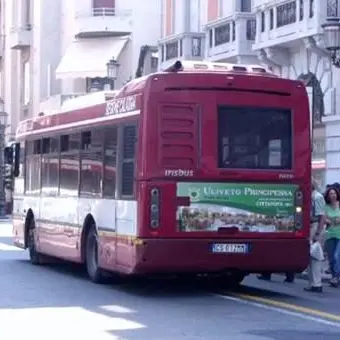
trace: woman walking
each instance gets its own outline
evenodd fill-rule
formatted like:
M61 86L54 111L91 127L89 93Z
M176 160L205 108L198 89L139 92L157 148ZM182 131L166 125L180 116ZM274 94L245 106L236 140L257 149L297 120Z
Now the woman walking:
M340 194L338 190L333 187L331 187L326 190L325 197L326 206L325 208L326 222L327 228L325 237L326 239L325 247L327 254L329 262L332 278L330 284L334 287L338 287L340 283L340 209L339 205L340 201Z

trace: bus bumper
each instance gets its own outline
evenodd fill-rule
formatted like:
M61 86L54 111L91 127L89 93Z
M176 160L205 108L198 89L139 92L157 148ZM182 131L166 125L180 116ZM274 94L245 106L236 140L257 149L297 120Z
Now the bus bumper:
M227 271L239 270L248 273L252 273L271 272L275 273L286 272L293 272L298 273L303 271L307 268L310 259L309 252L309 242L307 239L251 240L245 240L187 239L175 240L177 239L146 239L143 244L136 247L135 259L136 259L135 267L133 271L136 274L161 273L217 273ZM246 243L250 245L248 253L212 253L212 244L215 243L223 244L238 243Z

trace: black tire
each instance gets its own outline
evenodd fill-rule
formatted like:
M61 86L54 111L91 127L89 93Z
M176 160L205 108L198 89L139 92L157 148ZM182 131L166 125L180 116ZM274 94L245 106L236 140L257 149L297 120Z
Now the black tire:
M208 281L216 288L221 289L232 289L230 290L236 289L239 287L246 275L240 272L241 273L230 273L219 275L214 277L210 277Z
M87 273L91 281L95 283L104 283L105 279L104 274L102 270L98 265L98 242L96 229L93 226L89 232L86 239L85 260Z
M223 276L222 281L226 289L227 288L234 289L239 287L244 279L246 275L244 273L240 272L238 273L233 273Z
M27 245L29 253L30 262L34 265L39 265L43 263L43 255L37 252L36 248L35 235L36 231L34 218L29 223L27 237L28 237L27 241Z

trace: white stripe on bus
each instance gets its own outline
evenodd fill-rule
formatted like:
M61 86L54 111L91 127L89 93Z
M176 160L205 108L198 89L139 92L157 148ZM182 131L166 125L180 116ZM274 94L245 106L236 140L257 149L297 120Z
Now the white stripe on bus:
M94 118L76 122L65 124L59 125L52 127L26 131L22 133L17 133L16 137L18 138L22 138L28 135L30 136L32 135L51 132L83 126L96 122L97 123L106 122L112 120L129 117L134 116L136 116L140 114L140 110L136 110L130 112L124 113L117 115L111 115L105 116L98 118Z

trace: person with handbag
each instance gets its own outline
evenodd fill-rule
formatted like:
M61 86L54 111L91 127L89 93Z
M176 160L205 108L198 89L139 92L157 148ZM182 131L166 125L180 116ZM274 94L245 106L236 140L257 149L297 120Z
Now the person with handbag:
M308 287L304 288L305 291L318 293L322 293L323 289L322 284L322 270L323 258L317 255L320 249L322 250L321 242L321 238L323 233L326 220L325 217L325 201L324 197L317 189L317 185L314 179L312 179L312 196L310 230L311 256L310 263L307 270L308 271L309 285Z
M326 250L332 277L330 281L331 286L338 287L340 283L340 209L339 205L340 199L340 193L335 187L331 187L326 190L325 197L326 206L325 207L326 223L327 227L326 232L325 251Z
M322 194L317 190L317 185L314 179L312 177L312 198L310 228L311 259L307 270L308 272L308 276L309 286L303 289L308 292L318 293L322 293L322 265L323 261L313 256L313 251L320 249L321 245L322 235L323 234L326 220L325 217L325 207L326 203L324 198Z

